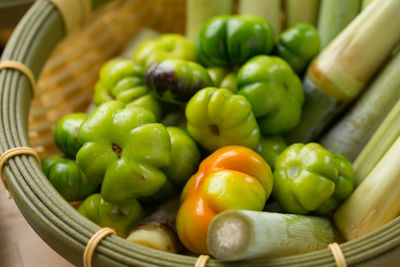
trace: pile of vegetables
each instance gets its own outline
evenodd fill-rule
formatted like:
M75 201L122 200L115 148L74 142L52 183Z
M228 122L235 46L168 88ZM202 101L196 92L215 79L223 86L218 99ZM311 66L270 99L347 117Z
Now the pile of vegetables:
M68 114L59 120L54 131L55 143L64 156L52 156L42 160L43 171L55 188L69 202L79 201L78 212L100 226L113 228L118 235L132 242L174 253L205 253L227 261L300 254L324 248L330 243L353 239L370 232L394 218L400 211L400 183L396 181L400 174L400 78L399 54L393 51L400 38L400 29L392 26L400 19L390 14L400 9L400 2L376 0L360 14L360 1L321 1L318 18L318 1L290 1L286 1L287 28L281 32L279 1L248 0L239 2L239 13L253 13L232 15L232 1L214 1L204 10L205 1L188 0L188 38L178 34L165 34L143 41L128 58L118 57L106 62L101 69L94 91L92 112ZM396 32L386 39L386 29L376 33L383 24ZM344 18L336 18L338 12ZM375 34L383 34L381 40Z

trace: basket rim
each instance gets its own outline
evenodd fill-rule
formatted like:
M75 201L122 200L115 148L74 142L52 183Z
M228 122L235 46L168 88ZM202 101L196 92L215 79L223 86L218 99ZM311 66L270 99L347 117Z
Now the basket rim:
M101 228L82 216L74 209L55 191L42 172L39 164L30 156L22 155L10 159L3 171L8 185L18 207L26 219L39 236L64 258L77 265L82 265L82 257L87 241ZM30 68L37 78L50 53L65 35L64 25L58 10L48 0L41 0L35 2L24 16L13 33L3 53L2 60L13 60L21 62ZM14 147L29 146L28 129L28 122L29 106L32 96L29 82L24 75L14 70L6 70L0 71L0 106L1 110L0 131L0 153ZM93 264L97 266L119 266L124 265L147 266L193 266L198 258L195 257L168 253L137 245L116 236L108 236L99 245L93 258ZM397 218L373 232L362 237L340 244L348 265L362 264L365 266L371 263L392 258L400 252L400 217ZM242 266L303 266L318 265L337 266L329 248L305 254L268 260L262 259L240 262L229 262L229 265ZM227 266L224 262L211 259L207 266ZM92 0L94 8L108 0Z

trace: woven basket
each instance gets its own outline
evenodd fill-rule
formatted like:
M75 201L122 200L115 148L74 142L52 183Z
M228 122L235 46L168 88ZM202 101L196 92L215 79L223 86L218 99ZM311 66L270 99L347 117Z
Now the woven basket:
M66 30L63 18L53 4L45 0L38 0L30 9L18 25L4 51L2 60L12 60L21 62L31 69L35 77L41 75L34 93L26 76L19 71L7 69L0 72L0 154L13 147L32 146L43 156L57 153L53 142L52 131L56 121L63 115L71 112L84 111L91 100L93 87L100 67L108 59L120 53L127 42L141 27L151 27L160 32L174 32L183 33L185 17L185 0L137 0L115 1L100 7L82 29L74 32L65 40ZM32 156L22 155L10 158L4 169L6 180L14 199L24 216L37 233L55 250L72 263L78 266L82 265L83 252L88 241L100 228L83 217L64 200L54 189L42 172L40 166ZM198 258L189 256L170 254L134 244L116 236L108 236L97 246L93 261L93 266L193 266ZM394 266L400 257L400 217L374 232L356 240L340 244L348 265L371 266ZM228 264L211 259L206 266L336 266L331 250L325 249L302 255L267 260L263 259ZM93 9L107 1L92 0Z

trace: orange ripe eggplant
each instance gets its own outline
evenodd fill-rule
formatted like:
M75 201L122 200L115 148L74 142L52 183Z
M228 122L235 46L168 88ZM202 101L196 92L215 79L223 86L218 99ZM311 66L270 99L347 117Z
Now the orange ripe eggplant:
M271 171L269 166L261 156L254 151L248 148L240 146L226 146L216 151L207 158L203 160L197 173L192 176L185 186L181 198L181 204L177 216L177 229L179 237L184 245L193 252L200 253L208 253L206 242L208 227L212 219L219 213L225 210L232 209L241 209L259 211L263 209L266 201L271 194L273 182Z

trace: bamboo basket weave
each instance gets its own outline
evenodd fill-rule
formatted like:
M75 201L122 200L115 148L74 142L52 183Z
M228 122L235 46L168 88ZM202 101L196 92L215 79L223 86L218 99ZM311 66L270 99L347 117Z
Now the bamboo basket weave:
M14 147L32 146L43 156L56 153L52 135L52 131L56 121L66 113L84 111L90 103L97 74L102 64L108 59L120 53L127 42L141 27L151 27L160 32L172 32L183 33L185 17L185 0L127 0L113 1L97 9L83 28L74 32L67 38L63 19L58 10L52 3L46 0L38 0L31 8L18 25L4 51L2 60L13 60L21 62L31 69L35 77L40 76L34 94L27 78L19 71L8 69L0 71L0 154ZM45 177L37 161L31 156L21 155L10 158L3 171L8 185L16 203L27 220L37 233L58 253L77 266L81 266L83 252L88 241L100 228L83 217L64 200L59 195ZM105 237L97 247L93 259L93 266L194 266L196 257L166 253L131 243L114 235ZM340 244L348 265L355 266L394 266L400 254L400 217L362 238ZM275 259L260 259L242 262L226 263L211 259L206 266L337 266L329 248L312 253ZM95 9L106 1L93 0L92 4Z

